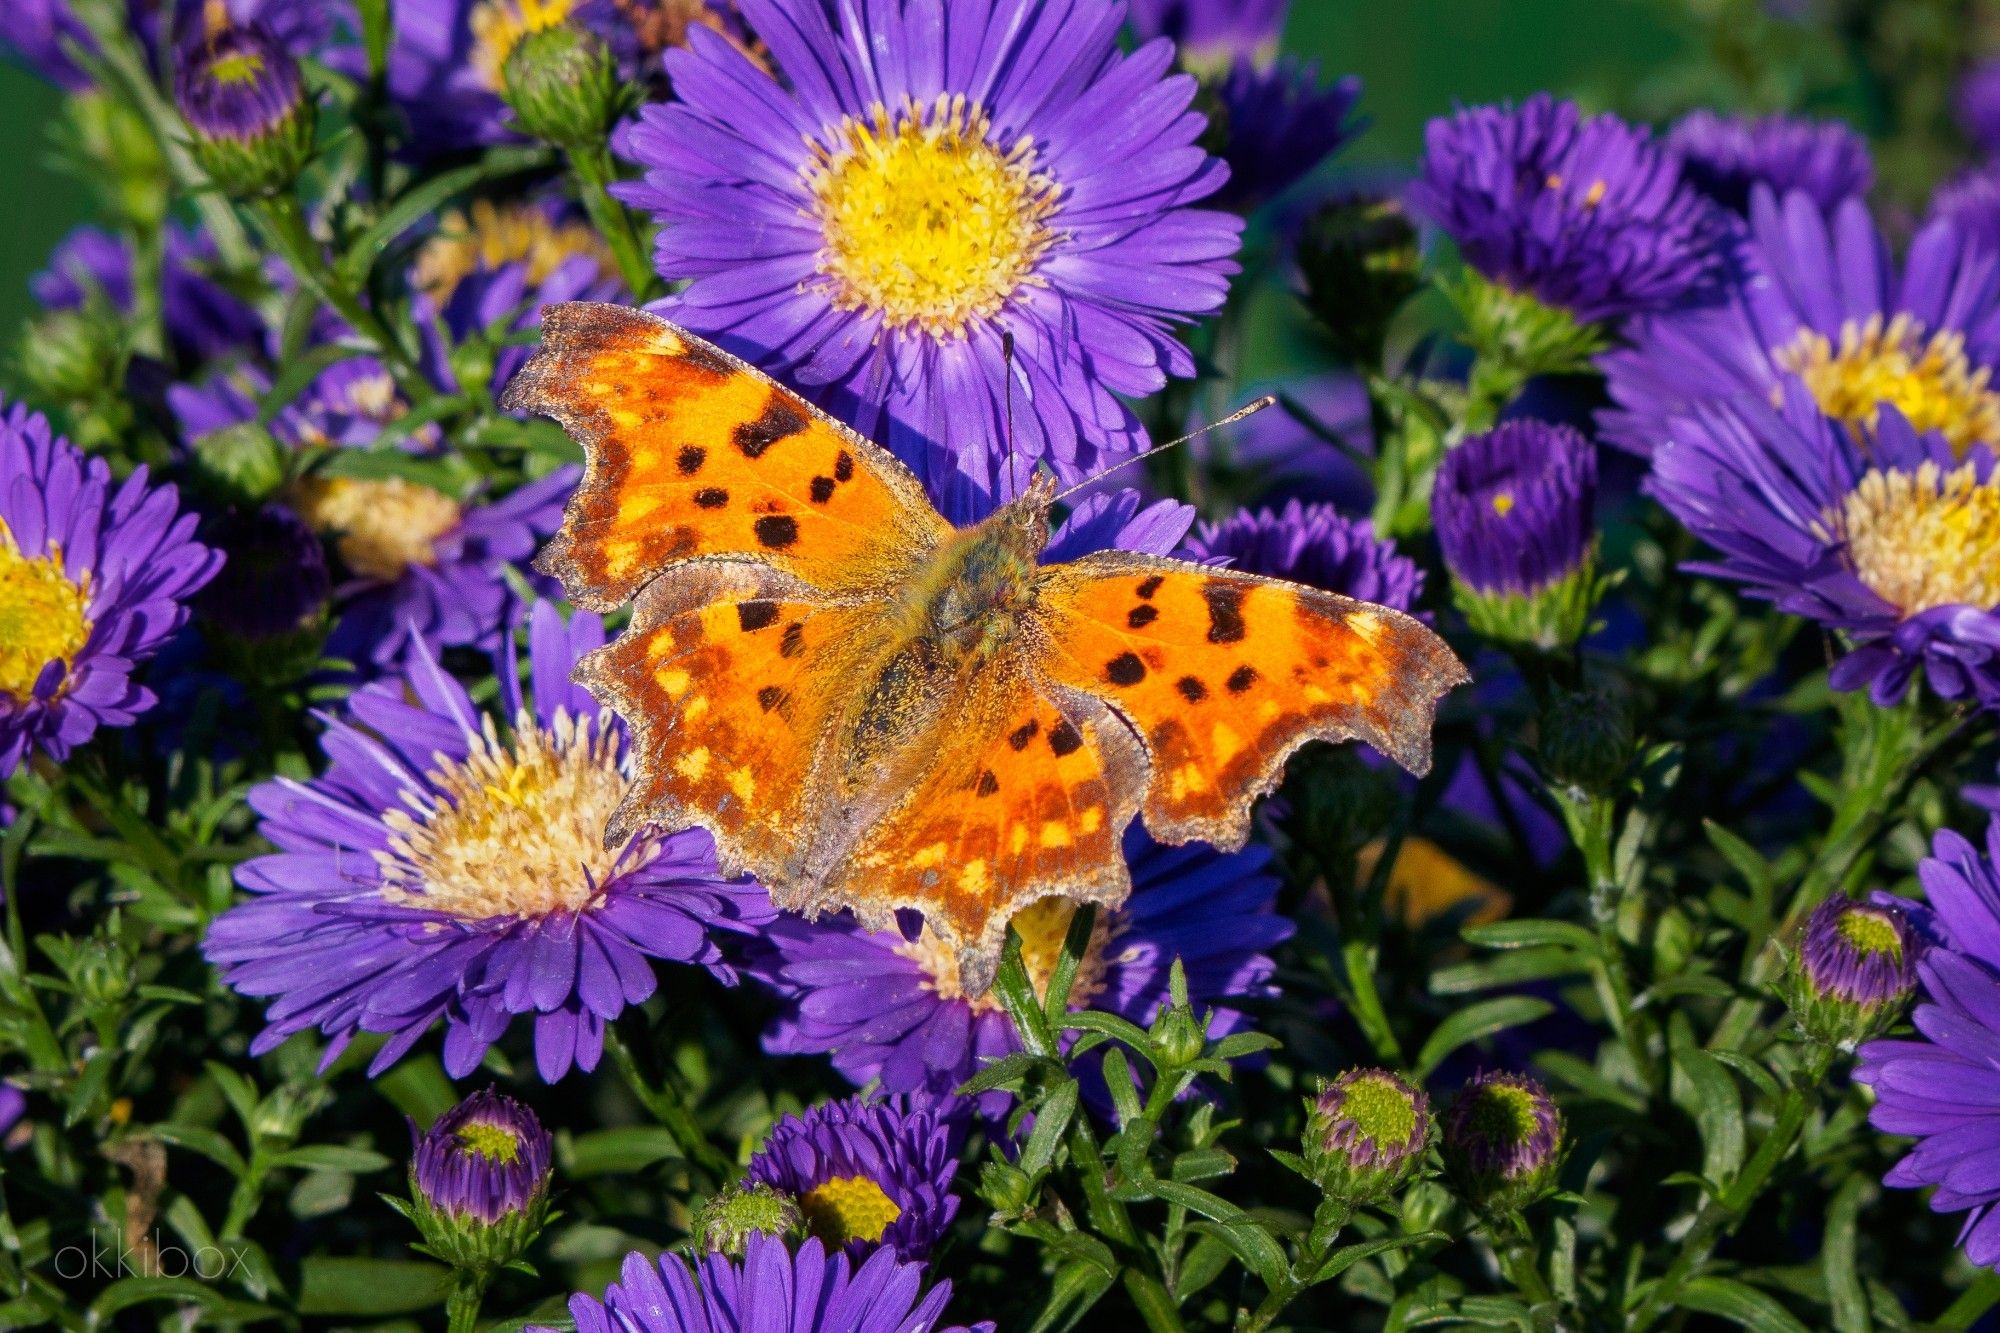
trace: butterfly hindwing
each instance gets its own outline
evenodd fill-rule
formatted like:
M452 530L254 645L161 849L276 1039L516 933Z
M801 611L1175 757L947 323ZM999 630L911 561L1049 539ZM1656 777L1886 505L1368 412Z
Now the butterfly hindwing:
M741 361L646 311L579 301L550 307L543 314L543 345L508 385L504 404L554 417L585 450L586 476L537 566L560 579L577 604L604 612L630 601L650 578L682 560L725 555L760 561L828 592L893 584L915 554L934 548L950 529L900 462Z
M718 562L667 573L642 592L629 629L581 662L576 678L631 726L633 781L608 835L615 842L647 822L675 829L698 823L714 834L722 863L731 870L754 869L776 881L811 839L815 771L863 672L858 663L880 614L870 607L829 603L803 585L753 565Z
M1288 755L1307 739L1361 739L1416 773L1429 769L1431 723L1439 697L1469 676L1437 634L1403 613L1294 584L1116 550L1046 568L1037 604L1050 648L1043 668L1053 680L1097 696L1129 721L1144 745L1152 767L1142 810L1149 831L1166 842L1201 839L1232 849L1248 837L1252 802L1277 784Z

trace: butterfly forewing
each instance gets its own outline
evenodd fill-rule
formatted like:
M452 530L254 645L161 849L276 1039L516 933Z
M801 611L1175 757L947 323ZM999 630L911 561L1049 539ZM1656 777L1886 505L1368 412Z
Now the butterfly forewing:
M606 611L630 601L649 580L678 561L728 555L766 563L824 591L893 587L905 575L912 557L933 548L951 529L927 502L919 483L891 456L737 359L641 310L580 301L549 307L544 313L542 348L508 385L505 406L551 415L585 448L585 480L569 504L561 530L536 563L562 581L573 602Z
M1043 668L1052 679L1102 699L1131 723L1144 745L1152 767L1142 812L1149 831L1166 841L1206 840L1230 848L1247 839L1252 802L1277 784L1287 756L1307 739L1361 739L1416 773L1429 768L1431 724L1439 697L1469 677L1441 638L1418 621L1392 610L1293 584L1127 552L1107 552L1046 569L1037 604L1050 650Z

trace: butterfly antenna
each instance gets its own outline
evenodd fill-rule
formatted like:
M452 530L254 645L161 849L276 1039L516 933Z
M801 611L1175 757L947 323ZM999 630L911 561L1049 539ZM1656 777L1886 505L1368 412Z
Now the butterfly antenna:
M1007 442L1006 469L1007 485L1015 490L1018 497L1020 487L1013 482L1017 460L1013 410L1014 382L1014 333L1010 330L1005 330L1002 337L1003 368L1005 377L1004 406L1005 433Z
M1214 431L1231 426L1276 404L1278 400L1275 396L1265 395L1228 416L1175 439L1121 461L1059 493L1054 499L1059 501L1093 485L1116 472Z

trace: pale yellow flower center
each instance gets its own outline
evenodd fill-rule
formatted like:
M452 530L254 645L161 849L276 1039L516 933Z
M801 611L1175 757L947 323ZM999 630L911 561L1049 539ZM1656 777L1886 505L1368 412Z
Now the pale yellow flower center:
M472 39L471 63L489 89L498 93L504 86L504 68L507 60L523 37L555 27L565 21L578 6L577 0L481 0L470 10L469 23Z
M1043 898L1017 914L1010 923L1021 937L1023 963L1037 995L1045 997L1076 907L1064 898ZM963 999L975 1013L999 1012L1003 1007L992 989L977 998L967 998L961 988L958 950L925 926L916 942L900 944L895 952L916 962L925 974L927 987L944 1000ZM1069 995L1071 1007L1084 1007L1103 987L1107 946L1115 932L1110 913L1100 908Z
M1874 429L1883 403L1895 407L1918 431L1939 431L1960 454L1979 442L2000 443L2000 395L1989 386L1990 371L1969 364L1962 335L1950 329L1931 334L1905 313L1885 323L1880 315L1843 324L1838 345L1816 330L1802 328L1790 343L1773 351L1774 362L1785 371L1798 375L1826 415L1863 429Z
M1965 605L1988 610L2000 605L2000 481L1979 482L1970 463L1948 473L1928 461L1915 470L1870 470L1843 502L1832 535L1845 540L1852 565L1863 583L1906 616L1944 606Z
M837 130L833 148L817 145L806 175L824 242L817 261L823 286L838 309L874 312L892 329L914 328L940 338L962 334L970 323L995 314L1023 286L1038 283L1034 268L1055 237L1047 222L1059 205L1060 187L1035 169L1037 150L1025 135L1005 150L991 141L992 126L982 109L959 96L942 95L928 107L911 103L893 114L879 105L867 122L848 117Z
M1871 908L1856 907L1842 915L1836 924L1837 932L1864 955L1886 955L1896 962L1901 962L1903 952L1902 941L1894 920L1885 913Z
M426 486L400 478L312 477L293 488L294 503L305 522L320 534L331 536L344 563L358 576L387 581L396 580L413 566L434 566L436 542L456 527L462 518L462 507L449 496Z
M831 1250L854 1240L877 1242L903 1211L874 1181L862 1176L835 1177L805 1193L799 1200L800 1211L811 1234L819 1239Z
M580 254L593 260L601 279L616 275L615 259L595 229L581 221L553 223L544 210L526 203L511 202L498 206L484 199L475 201L464 214L455 210L445 214L438 234L420 249L413 268L415 285L441 304L464 278L476 272L491 271L511 263L525 264L527 285L538 288L564 262Z
M472 1122L458 1128L454 1134L470 1151L487 1160L507 1164L514 1162L519 1155L520 1139L515 1132L502 1126L480 1122Z
M608 713L577 720L560 708L546 726L525 710L517 718L511 743L502 742L489 715L465 760L441 761L429 778L430 790L404 792L404 808L385 812L383 820L391 835L388 849L375 852L386 901L429 909L470 920L541 916L589 907L620 865L621 850L606 848L603 834L626 789ZM627 867L643 864L653 852L649 843Z
M88 578L75 583L64 574L60 550L51 545L46 556L29 556L20 549L5 521L0 519L0 690L23 702L31 697L37 681L51 660L71 663L87 642L90 632Z

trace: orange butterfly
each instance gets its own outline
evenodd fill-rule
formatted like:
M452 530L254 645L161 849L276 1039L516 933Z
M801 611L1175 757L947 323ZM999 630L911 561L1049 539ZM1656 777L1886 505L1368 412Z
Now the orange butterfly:
M569 302L544 311L544 344L506 390L505 406L553 416L587 451L587 474L537 567L559 578L576 604L602 612L636 601L631 627L578 665L577 679L630 726L636 776L606 835L615 844L644 824L710 829L725 871L755 873L782 907L811 913L847 907L874 930L914 907L957 954L967 995L987 990L1010 918L1044 897L1118 905L1131 889L1120 836L1136 813L1160 841L1242 845L1255 799L1277 785L1287 756L1306 740L1361 738L1417 773L1428 769L1435 703L1468 674L1436 634L1402 613L1290 583L1121 550L1041 566L1055 486L1045 474L982 523L959 530L934 510L916 478L891 455L736 358L647 313L614 305Z

